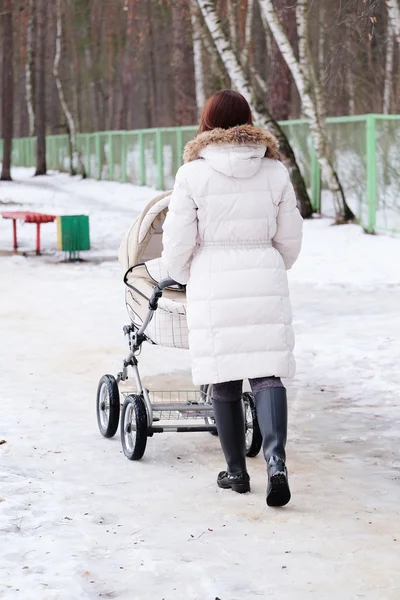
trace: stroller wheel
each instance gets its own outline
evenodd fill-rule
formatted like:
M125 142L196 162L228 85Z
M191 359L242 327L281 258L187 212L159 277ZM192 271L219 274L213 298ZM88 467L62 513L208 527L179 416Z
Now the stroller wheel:
M212 384L208 384L210 385L203 385L200 389L202 394L205 399L205 403L208 404L212 405ZM206 425L209 426L214 426L214 428L216 424L215 419L213 416L206 416L204 419ZM218 432L215 430L211 431L210 430L211 435L216 436L218 436Z
M147 414L144 402L141 396L135 395L129 395L125 400L122 408L121 421L121 440L124 453L127 458L131 460L140 460L143 456L146 448L147 440Z
M113 437L118 429L120 409L120 402L118 385L115 379L112 375L104 375L99 382L97 393L96 404L97 421L100 432L104 437L109 438Z
M247 392L242 395L242 399L244 407L246 431L246 453L247 457L254 457L258 455L262 445L262 438L258 422L254 398L252 394Z

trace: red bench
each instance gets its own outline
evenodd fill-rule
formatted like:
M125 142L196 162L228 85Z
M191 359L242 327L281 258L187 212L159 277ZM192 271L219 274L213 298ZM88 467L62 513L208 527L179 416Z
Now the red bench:
M40 256L40 227L42 223L54 222L57 216L27 211L15 211L13 212L4 212L0 213L3 218L7 219L11 219L13 222L13 234L14 250L18 249L17 236L17 228L16 224L17 220L26 223L36 223L36 254Z

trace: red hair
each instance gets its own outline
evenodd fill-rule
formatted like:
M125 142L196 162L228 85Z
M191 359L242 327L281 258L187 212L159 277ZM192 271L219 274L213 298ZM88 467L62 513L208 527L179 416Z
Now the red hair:
M253 121L250 107L246 99L238 92L231 90L223 90L216 93L208 99L201 116L199 129L198 133L209 131L216 128L228 129L235 126L248 124L253 126Z

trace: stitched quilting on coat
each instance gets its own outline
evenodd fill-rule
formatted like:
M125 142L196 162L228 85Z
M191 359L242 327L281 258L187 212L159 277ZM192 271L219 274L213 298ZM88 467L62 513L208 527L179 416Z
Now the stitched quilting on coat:
M178 172L165 223L163 237L163 259L171 277L187 286L187 313L193 378L195 385L266 376L293 377L296 364L293 356L294 337L286 271L292 267L300 252L302 233L302 220L296 205L295 194L286 169L277 158L277 143L271 134L249 125L225 130L217 129L199 135L186 146L184 157L186 162Z

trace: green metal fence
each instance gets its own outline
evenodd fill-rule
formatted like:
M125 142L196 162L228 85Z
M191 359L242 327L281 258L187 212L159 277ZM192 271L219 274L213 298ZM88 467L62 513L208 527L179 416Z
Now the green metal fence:
M348 202L365 229L371 232L376 230L400 232L400 115L371 115L328 118L328 130L333 149L333 158ZM150 186L161 190L172 188L175 174L181 163L184 144L196 135L197 127L182 127L127 131L114 131L78 135L78 144L89 177ZM281 123L293 147L312 199L314 209L329 216L334 214L333 204L325 182L321 180L320 171L306 120L294 120ZM49 169L67 171L69 166L68 139L66 135L47 137L47 163ZM33 166L35 162L36 138L20 138L14 140L12 161L14 166Z

